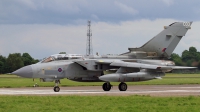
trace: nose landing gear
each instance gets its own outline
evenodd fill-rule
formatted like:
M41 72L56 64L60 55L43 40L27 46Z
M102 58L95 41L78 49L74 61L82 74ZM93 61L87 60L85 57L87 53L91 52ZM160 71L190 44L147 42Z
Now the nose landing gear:
M60 84L60 80L55 80L55 85L53 90L55 91L53 92L59 92L60 90L59 86L58 85Z

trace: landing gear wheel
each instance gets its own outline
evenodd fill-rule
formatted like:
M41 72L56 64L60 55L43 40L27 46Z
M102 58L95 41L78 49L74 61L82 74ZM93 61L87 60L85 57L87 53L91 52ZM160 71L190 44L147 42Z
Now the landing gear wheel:
M102 87L104 91L110 91L111 87L112 87L110 83L107 82L103 84Z
M60 84L60 80L55 80L55 85L53 90L55 91L53 92L59 92L60 90L59 86L58 85Z
M54 92L59 92L60 90L59 86L55 86L54 88Z
M121 82L118 87L120 91L126 91L127 89L127 84L122 82Z

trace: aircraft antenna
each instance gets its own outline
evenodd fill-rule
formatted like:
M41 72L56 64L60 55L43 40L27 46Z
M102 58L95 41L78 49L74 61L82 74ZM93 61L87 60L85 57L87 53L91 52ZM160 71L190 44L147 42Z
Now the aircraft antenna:
M86 55L90 55L93 54L92 43L92 30L90 29L91 27L91 22L92 21L88 20L88 24L87 35L87 42Z

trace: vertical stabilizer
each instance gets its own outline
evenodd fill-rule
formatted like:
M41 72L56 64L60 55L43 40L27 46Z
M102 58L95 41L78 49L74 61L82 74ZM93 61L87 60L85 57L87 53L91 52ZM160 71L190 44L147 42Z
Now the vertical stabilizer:
M129 49L131 52L137 50L137 51L152 52L156 52L158 57L170 57L170 56L179 42L186 33L191 27L192 22L174 22L168 26L164 26L164 30L162 31L157 35L150 40L141 47L139 48L129 48Z

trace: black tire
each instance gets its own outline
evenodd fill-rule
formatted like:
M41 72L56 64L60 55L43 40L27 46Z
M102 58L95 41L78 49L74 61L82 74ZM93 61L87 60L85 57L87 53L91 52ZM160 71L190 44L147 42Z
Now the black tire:
M55 86L54 88L54 92L59 92L60 90L59 86Z
M118 87L120 91L126 91L127 89L127 84L122 82L121 82Z
M102 86L103 90L106 91L110 91L111 87L110 83L104 83Z

